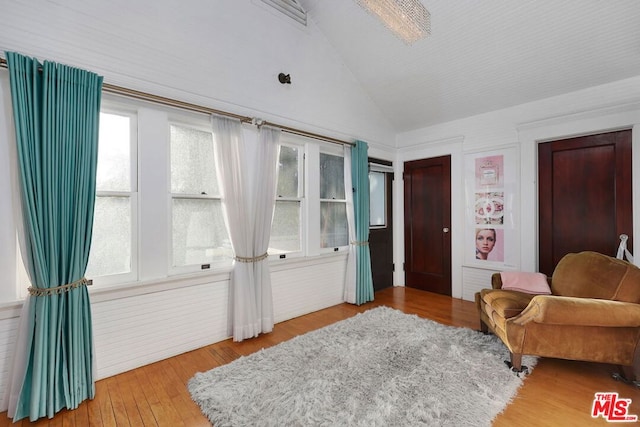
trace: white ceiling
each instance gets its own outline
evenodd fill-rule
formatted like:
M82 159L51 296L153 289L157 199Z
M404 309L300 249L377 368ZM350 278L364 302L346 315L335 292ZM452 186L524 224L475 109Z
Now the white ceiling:
M352 0L298 0L308 13L309 25L316 25L334 47L359 82L399 132L406 131L516 105L618 80L640 75L640 0L421 0L431 14L432 35L409 46L394 36L371 15L364 11Z

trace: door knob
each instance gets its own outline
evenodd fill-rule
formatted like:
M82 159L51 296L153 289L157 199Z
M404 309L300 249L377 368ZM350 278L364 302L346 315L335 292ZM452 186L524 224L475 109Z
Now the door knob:
M449 231L449 229L450 228L447 227L443 228L443 232L446 233L450 232Z

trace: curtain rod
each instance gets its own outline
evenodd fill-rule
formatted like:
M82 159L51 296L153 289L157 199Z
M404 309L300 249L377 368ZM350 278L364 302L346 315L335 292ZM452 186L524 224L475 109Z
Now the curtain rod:
M144 92L119 86L107 83L103 83L103 91L112 94L163 105L201 113L221 115L238 119L243 123L250 123L255 124L256 120L261 125L267 125L279 128L284 132L288 133L312 138L336 144L354 146L354 143L286 126L267 121L257 120L251 117L236 114L199 105ZM5 58L0 57L0 68L9 68Z

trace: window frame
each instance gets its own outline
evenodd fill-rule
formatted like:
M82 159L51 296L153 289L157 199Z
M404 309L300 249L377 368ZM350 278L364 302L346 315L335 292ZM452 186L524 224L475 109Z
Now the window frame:
M275 199L275 203L279 201L285 202L290 201L299 202L299 225L300 245L298 251L294 251L281 253L269 254L269 260L281 260L293 258L299 258L307 256L306 248L307 234L307 227L308 219L306 214L305 216L307 199L306 194L307 170L306 164L307 160L306 149L306 145L302 142L286 137L289 135L282 135L279 145L298 149L298 197L294 197L286 196L282 197L276 194ZM274 205L274 214L275 212L275 204Z
M342 158L344 163L344 153L342 146L338 147L334 145L321 144L320 146L318 160L318 190L320 186L320 180L322 173L320 169L320 158L323 154ZM322 237L321 223L319 224L318 249L320 254L324 254L336 252L341 252L348 251L349 247L349 225L347 220L347 245L326 247L324 249L321 245L321 235ZM345 187L345 199L327 199L319 197L318 204L318 210L321 211L322 202L337 203L343 203L345 207L345 213L348 208L347 203L347 196L346 192L347 190ZM344 180L344 164L343 165L343 182ZM348 212L345 219L346 221L348 217Z
M212 142L215 146L215 139L209 120L204 118L200 119L195 115L169 114L167 120L167 125L166 129L167 135L167 193L168 197L167 204L168 219L167 224L167 240L168 246L167 251L168 257L167 262L168 276L173 276L182 275L199 272L213 272L223 270L231 267L233 261L233 257L216 257L211 262L200 264L190 264L178 266L174 265L173 210L173 202L175 199L188 200L219 200L222 204L222 198L221 194L213 195L207 194L173 193L171 179L171 126L175 126L192 129L209 133L212 135Z
M369 230L385 229L389 226L386 208L388 202L387 197L388 193L387 182L387 172L370 168L368 173L369 177L369 191L371 191L371 174L380 174L382 178L381 180L382 184L383 198L383 216L384 223L381 225L375 225L371 224L371 216L369 223ZM371 210L371 201L373 200L370 195L370 212Z
M118 273L100 276L88 277L94 285L99 286L122 284L137 281L139 277L139 265L140 261L139 246L139 205L138 172L138 152L139 148L138 133L138 116L137 109L131 105L127 105L109 100L102 99L100 113L123 116L129 118L130 122L130 145L129 149L130 161L130 191L99 191L96 187L96 201L101 197L128 197L130 201L131 215L131 248L130 271L123 273Z

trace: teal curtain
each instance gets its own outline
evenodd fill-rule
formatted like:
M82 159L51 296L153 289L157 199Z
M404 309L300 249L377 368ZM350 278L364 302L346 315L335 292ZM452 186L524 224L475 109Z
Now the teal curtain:
M356 236L356 304L359 305L374 300L374 293L372 276L370 251L368 241L369 240L370 208L369 172L368 167L368 143L361 141L356 141L355 146L352 147L351 155L352 167L352 183L354 190L354 205Z
M95 397L92 323L89 297L84 276L88 261L93 222L102 77L86 71L50 62L43 63L16 53L7 52L15 127L24 232L25 263L32 285L23 316L25 346L25 367L15 406L14 420L29 417L32 421L45 416L50 418L63 408L74 409L85 399Z

